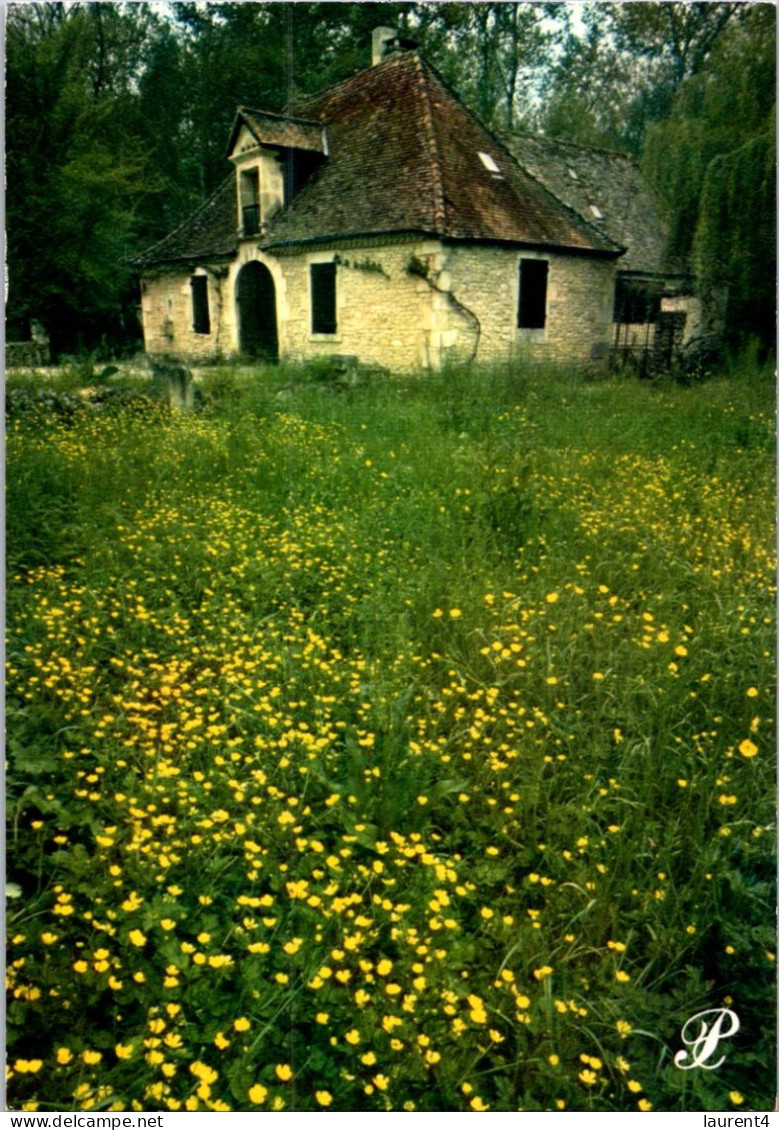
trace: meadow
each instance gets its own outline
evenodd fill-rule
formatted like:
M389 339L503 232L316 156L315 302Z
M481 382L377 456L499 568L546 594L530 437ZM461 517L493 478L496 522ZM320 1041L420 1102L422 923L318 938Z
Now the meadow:
M8 1103L21 1110L343 1111L772 1110L774 1105L774 767L775 442L772 374L744 361L725 375L688 386L538 369L379 380L341 391L292 370L214 370L202 380L198 412L171 414L149 400L61 415L41 405L13 415L7 428ZM684 1021L705 1009L735 1011L741 1030L720 1045L716 1071L676 1066Z

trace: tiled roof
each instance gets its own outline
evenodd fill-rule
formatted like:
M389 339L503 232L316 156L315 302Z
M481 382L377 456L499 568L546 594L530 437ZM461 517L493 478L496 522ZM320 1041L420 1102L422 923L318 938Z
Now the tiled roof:
M239 107L228 147L228 155L232 150L236 136L242 123L245 123L260 144L290 148L326 154L327 150L325 130L321 122L315 122Z
M500 135L503 142L516 158L517 162L559 199L582 215L607 236L628 249L618 265L620 270L654 273L662 272L666 232L658 214L656 201L645 183L635 162L625 154L592 148L547 138L517 133Z
M297 112L326 123L330 156L291 206L274 220L262 245L269 248L285 243L346 236L417 232L458 240L498 241L565 248L588 253L619 254L619 246L559 202L513 161L509 154L476 119L432 67L415 52L407 52L362 72L294 107ZM500 172L492 173L478 155L485 152Z
M137 268L143 268L170 263L232 258L237 251L238 242L237 238L238 224L235 174L231 172L211 197L191 216L170 234L154 245L145 250L135 261Z
M421 234L444 239L509 243L566 250L591 255L619 256L624 246L554 195L515 161L507 149L470 113L437 72L416 52L404 52L294 106L294 118L241 109L233 130L233 142L242 117L263 143L296 147L296 140L309 148L325 126L328 155L288 208L275 215L259 245L269 250L297 244L345 238ZM192 218L137 259L140 267L234 255L237 249L236 194L232 175Z

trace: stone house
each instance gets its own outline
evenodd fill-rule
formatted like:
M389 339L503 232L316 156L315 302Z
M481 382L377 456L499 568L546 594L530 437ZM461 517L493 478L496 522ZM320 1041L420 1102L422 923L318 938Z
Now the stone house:
M190 362L234 355L295 361L344 354L397 372L440 367L448 362L503 361L525 354L584 360L604 355L612 347L615 291L620 266L630 254L627 237L546 185L526 157L523 165L507 143L488 131L417 50L398 50L393 31L381 27L374 32L372 66L294 106L285 116L240 107L229 139L228 156L234 171L191 218L139 258L145 347L149 354L173 354Z

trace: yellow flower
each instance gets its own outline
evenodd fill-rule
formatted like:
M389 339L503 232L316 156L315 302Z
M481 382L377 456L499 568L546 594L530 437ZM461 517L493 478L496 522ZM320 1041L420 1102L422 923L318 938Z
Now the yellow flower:
M133 929L128 936L130 941L134 946L143 947L147 940L145 935L138 929Z
M218 1077L218 1072L200 1061L194 1061L190 1066L189 1070L195 1077L200 1079L204 1083L209 1085L215 1082Z
M393 963L388 959L382 959L376 967L376 971L379 976L385 977L389 975L393 967Z
M758 747L748 738L742 741L739 746L738 749L742 756L746 758L752 758L758 753Z
M238 1032L244 1032L249 1030L251 1026L251 1022L245 1017L239 1017L234 1022L233 1027Z
M119 1042L115 1047L114 1051L117 1058L123 1060L128 1059L132 1056L134 1049L134 1045L123 1045Z
M100 1052L87 1049L82 1054L82 1058L85 1064L92 1065L99 1063L102 1058L102 1053Z
M597 1081L597 1076L595 1072L591 1070L584 1070L579 1073L578 1077L585 1086L593 1086Z
M490 1109L488 1104L485 1104L478 1094L471 1100L470 1105L474 1111L487 1111Z
M744 1100L742 1095L737 1091L730 1091L729 1094L729 1098L731 1102L735 1105L739 1105L743 1104Z
M614 975L616 980L621 983L625 983L630 981L630 975L624 971L620 970Z
M316 1100L321 1106L326 1107L330 1106L332 1102L332 1095L327 1090L320 1090L315 1093Z
M632 1026L627 1021L621 1020L616 1021L616 1027L619 1034L623 1039L627 1037L632 1030Z
M41 1059L27 1060L19 1059L14 1062L13 1069L17 1073L22 1074L31 1073L29 1074L37 1073L43 1065Z
M65 1065L72 1061L73 1055L70 1049L66 1047L58 1047L56 1054L56 1059L58 1064Z
M461 610L457 608L452 608L454 609L450 609L449 614L450 618L454 619L461 618L462 614Z
M547 965L541 967L534 970L533 975L536 980L541 981L553 973L553 968Z
M283 1082L291 1080L293 1073L292 1068L287 1064L281 1064L276 1066L275 1071L277 1078Z
M248 1090L248 1097L251 1103L255 1105L259 1105L263 1104L267 1096L267 1088L260 1084L256 1084Z
M628 1080L627 1085L628 1089L633 1093L637 1093L643 1090L641 1083L635 1080Z
M646 1099L640 1099L637 1105L640 1110L646 1112L652 1110L652 1103Z
M546 595L546 602L550 604L556 603L559 599L559 594L556 592L551 592Z

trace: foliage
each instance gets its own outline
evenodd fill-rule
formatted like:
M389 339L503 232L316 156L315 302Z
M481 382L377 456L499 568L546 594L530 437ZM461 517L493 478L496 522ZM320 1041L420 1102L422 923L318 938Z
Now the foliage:
M636 5L627 3L585 4L581 12L585 32L569 33L562 42L563 52L548 71L544 103L539 114L539 125L549 134L584 143L620 149L639 157L650 124L668 119L675 97L688 79L702 71L731 21L739 15L738 3L647 3Z
M559 370L451 373L439 380L382 381L339 393L283 370L213 372L201 413L25 414L8 424L8 861L9 1090L12 1105L30 1110L672 1110L773 1109L771 859L774 648L773 426L770 373L738 365L731 377L688 388L609 380L589 384ZM681 1072L672 1065L682 1023L700 1009L731 1006L743 1025L719 1071Z
M757 333L768 346L774 339L775 211L775 8L766 4L749 5L718 43L705 72L696 74L681 88L669 118L650 129L643 166L659 194L669 225L668 264L677 269L697 268L705 291L726 290L726 308L720 311L735 339Z
M135 210L140 199L155 190L156 178L140 142L126 127L133 99L132 85L150 23L144 7L132 18L115 4L9 5L6 44L6 100L9 258L10 270L9 317L20 319L37 317L47 326L55 352L97 342L104 333L116 340L137 330L126 307L131 276L128 261L136 232Z

